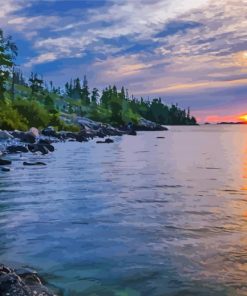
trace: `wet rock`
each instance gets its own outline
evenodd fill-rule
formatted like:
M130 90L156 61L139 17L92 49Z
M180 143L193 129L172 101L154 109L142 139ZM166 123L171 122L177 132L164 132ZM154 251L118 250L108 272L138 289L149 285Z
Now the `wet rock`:
M51 145L50 141L42 139L40 140L39 140L37 144L40 145L41 145L47 148L50 152L54 152L55 150L54 146L52 145Z
M109 138L107 138L106 140L105 138L105 143L113 143L115 141Z
M106 143L110 144L108 143L113 143L114 141L112 139L108 138L106 139L104 140L106 141L98 141L95 143L101 144Z
M14 138L20 139L20 141L28 143L35 143L36 139L36 138L33 134L28 132L15 131L11 133Z
M44 166L47 164L43 162L23 162L23 165L28 166Z
M1 265L0 268L0 295L3 296L56 296L52 293L42 284L41 280L36 273L30 271L24 272L26 273L17 274L16 271L5 266Z
M8 146L6 150L8 154L9 153L26 153L28 152L28 148L24 146L19 145L15 146L13 144L12 146Z
M52 143L53 142L47 139L40 139L38 142L38 144L48 144L48 145Z
M10 165L12 162L9 160L0 159L0 165L5 165L3 166L7 165Z
M49 153L49 149L46 147L49 145L36 144L29 144L28 147L29 151L33 153L37 152L41 152L44 155ZM55 148L51 145L50 146L49 144L50 149L52 149L51 147Z
M3 167L2 166L1 171L5 172L9 172L11 169L8 167Z
M166 137L160 136L155 137L158 139L164 139Z
M42 130L42 134L45 136L49 137L60 138L59 132L58 134L53 127L50 126Z
M14 138L13 137L10 133L6 131L0 130L0 140L6 140Z
M138 133L134 130L132 130L127 134L129 135L136 136L137 134Z

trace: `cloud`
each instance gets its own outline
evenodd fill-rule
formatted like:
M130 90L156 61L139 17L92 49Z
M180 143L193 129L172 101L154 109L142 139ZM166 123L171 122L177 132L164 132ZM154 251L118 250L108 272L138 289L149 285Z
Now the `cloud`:
M44 63L53 61L57 59L57 55L56 57L55 53L52 52L48 53L50 52L46 53L45 53L35 57L31 59L25 64L24 63L24 67L30 68L34 66L35 65Z
M239 100L243 98L241 87L246 83L247 67L247 19L247 0L220 0L216 1L210 0L119 0L103 1L97 6L93 3L88 6L84 2L76 1L66 2L67 11L56 1L43 2L39 1L4 1L0 0L3 8L0 13L0 22L4 19L4 24L10 30L17 32L30 41L29 53L31 52L28 62L25 55L25 66L31 68L45 69L50 79L54 78L63 80L66 72L69 76L87 72L93 79L96 85L115 83L119 85L127 85L131 92L138 95L169 95L169 100L177 100L186 105L191 104L196 107L216 104L214 94L220 91L219 103L221 107L225 97L231 104L235 98ZM235 89L237 94L233 92L226 93L231 89Z

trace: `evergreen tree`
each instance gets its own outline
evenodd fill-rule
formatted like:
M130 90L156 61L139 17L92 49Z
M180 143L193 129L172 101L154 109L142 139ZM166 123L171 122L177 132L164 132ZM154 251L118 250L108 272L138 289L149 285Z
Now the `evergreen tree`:
M12 43L12 38L10 37L5 37L2 30L0 28L0 99L2 99L5 91L6 90L6 86L5 85L8 79L13 66L14 66L14 61L17 55L17 47L13 41Z
M90 93L89 91L88 82L85 74L83 81L83 86L81 92L81 99L83 104L88 105L90 104L90 95L89 97Z

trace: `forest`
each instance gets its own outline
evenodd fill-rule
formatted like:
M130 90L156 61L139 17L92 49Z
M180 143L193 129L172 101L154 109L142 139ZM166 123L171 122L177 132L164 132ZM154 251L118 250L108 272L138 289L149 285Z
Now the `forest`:
M56 87L52 81L46 82L42 76L35 73L31 73L29 78L25 77L20 68L16 66L15 62L18 53L18 49L11 36L5 36L3 31L0 28L0 129L12 130L16 129L25 130L33 126L39 128L43 128L48 126L52 126L59 130L68 130L75 131L80 128L72 124L68 121L63 120L63 115L70 116L84 116L103 123L108 123L114 126L122 127L130 123L137 124L141 117L163 125L197 125L195 117L191 116L189 107L187 110L179 108L177 104L168 105L163 103L162 98L155 98L147 100L129 95L127 89L123 87L119 89L114 85L110 85L101 91L95 87L90 89L86 75L81 79L79 78L71 79L63 86Z

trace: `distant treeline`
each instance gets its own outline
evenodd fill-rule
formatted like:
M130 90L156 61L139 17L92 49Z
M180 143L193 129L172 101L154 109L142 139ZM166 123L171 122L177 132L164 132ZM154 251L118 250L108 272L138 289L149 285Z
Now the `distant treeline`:
M42 127L50 124L55 126L59 129L68 129L73 127L61 121L60 115L64 113L74 115L85 116L95 120L118 126L126 125L130 122L137 123L141 117L161 124L172 125L192 125L196 124L196 119L190 115L190 110L184 110L179 108L177 104L169 106L163 103L161 98L155 98L151 100L137 99L133 97L129 97L128 92L123 86L119 91L116 86L109 86L100 92L97 88L89 89L87 78L85 75L82 81L77 78L66 83L63 88L59 87L55 87L53 82L45 82L43 78L35 73L31 73L30 78L26 79L20 69L16 69L15 64L15 59L17 55L17 47L10 37L5 37L2 30L0 30L0 128L11 129L17 128L21 129L25 129L31 126Z

